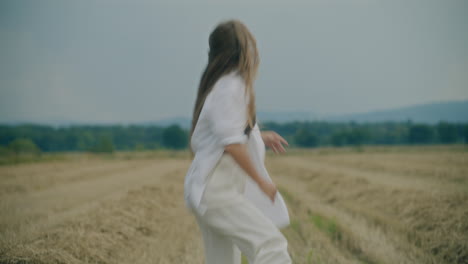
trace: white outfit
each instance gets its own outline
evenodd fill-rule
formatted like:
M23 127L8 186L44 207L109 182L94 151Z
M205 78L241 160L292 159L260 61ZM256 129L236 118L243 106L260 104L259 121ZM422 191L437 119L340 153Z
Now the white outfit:
M265 153L265 147L257 122L254 126L249 137L243 133L247 123L247 106L249 101L248 94L245 94L245 84L242 78L235 70L219 78L206 98L191 139L191 147L196 154L185 177L184 188L184 197L186 206L193 211L197 211L201 215L207 210L206 206L200 203L207 182L207 178L223 154L225 145L236 143L247 143L249 155L260 175L268 181L272 181L264 165ZM265 195L254 181L249 177L246 184L244 195L251 202L280 228L284 227L289 225L289 215L283 198L278 190L274 203Z
M243 170L229 154L224 153L209 178L201 203L208 208L203 216L194 213L203 236L206 264L241 264L241 250L251 264L287 264L292 262L287 250L287 241L274 223L252 204L243 194L249 176Z
M289 216L282 195L278 192L273 204L257 185L234 160L230 154L224 153L224 147L229 144L238 143L247 143L250 157L261 176L270 181L271 179L264 165L265 147L257 123L253 128L249 137L243 133L247 122L247 111L248 97L245 93L245 83L236 70L221 77L215 84L212 91L207 96L191 139L191 146L195 153L195 156L185 178L184 187L184 196L186 205L194 214L202 232L205 245L205 254L206 264L224 263L229 264L240 264L240 250L246 256L251 264L271 263L286 264L291 262L287 249L287 241L277 227L283 227L289 225Z

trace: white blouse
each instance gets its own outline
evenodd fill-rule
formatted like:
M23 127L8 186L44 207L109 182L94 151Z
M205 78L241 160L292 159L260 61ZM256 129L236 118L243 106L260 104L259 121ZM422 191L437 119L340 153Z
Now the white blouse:
M208 176L222 156L226 145L237 143L243 143L247 144L250 157L260 175L268 181L272 181L264 165L265 153L265 147L257 122L253 128L249 137L243 133L247 122L247 107L249 100L249 96L245 94L245 83L237 71L232 71L218 79L211 92L207 96L191 139L191 146L195 155L185 177L184 188L184 197L186 206L192 210L196 210L199 214L203 214L207 208L200 202L205 188ZM252 179L248 177L244 194L249 200L279 227L289 226L289 217L286 205L279 191L273 204Z

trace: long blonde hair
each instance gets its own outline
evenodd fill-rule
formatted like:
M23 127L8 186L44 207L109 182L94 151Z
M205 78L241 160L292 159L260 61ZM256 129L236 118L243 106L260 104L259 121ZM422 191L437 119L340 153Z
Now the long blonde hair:
M250 129L255 125L256 114L255 105L255 96L253 84L256 78L260 61L255 38L244 24L236 18L219 23L209 36L209 46L208 63L201 77L196 98L189 137L189 147L193 157L193 152L190 141L206 98L216 82L220 77L236 69L243 78L246 85L246 96L249 95L250 99L248 106L248 111L247 124Z

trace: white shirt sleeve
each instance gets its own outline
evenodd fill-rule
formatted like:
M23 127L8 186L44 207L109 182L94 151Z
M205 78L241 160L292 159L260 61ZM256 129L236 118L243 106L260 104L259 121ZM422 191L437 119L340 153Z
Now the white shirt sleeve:
M213 93L210 106L208 113L208 119L214 135L219 144L223 146L236 143L246 143L248 138L244 133L244 130L247 124L247 107L248 103L247 99L244 95L245 85L240 79L232 78L226 78L217 84L212 91Z

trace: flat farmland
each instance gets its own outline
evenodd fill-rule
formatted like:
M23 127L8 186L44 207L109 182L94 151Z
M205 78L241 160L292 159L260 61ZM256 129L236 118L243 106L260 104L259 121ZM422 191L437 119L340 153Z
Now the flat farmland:
M293 149L282 155L267 152L266 167L287 202L292 225L281 230L289 242L289 251L295 263L468 263L468 147L460 145L448 146L405 146L342 148ZM203 246L200 232L194 219L184 206L183 193L184 176L190 164L188 152L119 152L109 156L85 154L63 154L63 159L0 166L0 263L203 263Z

